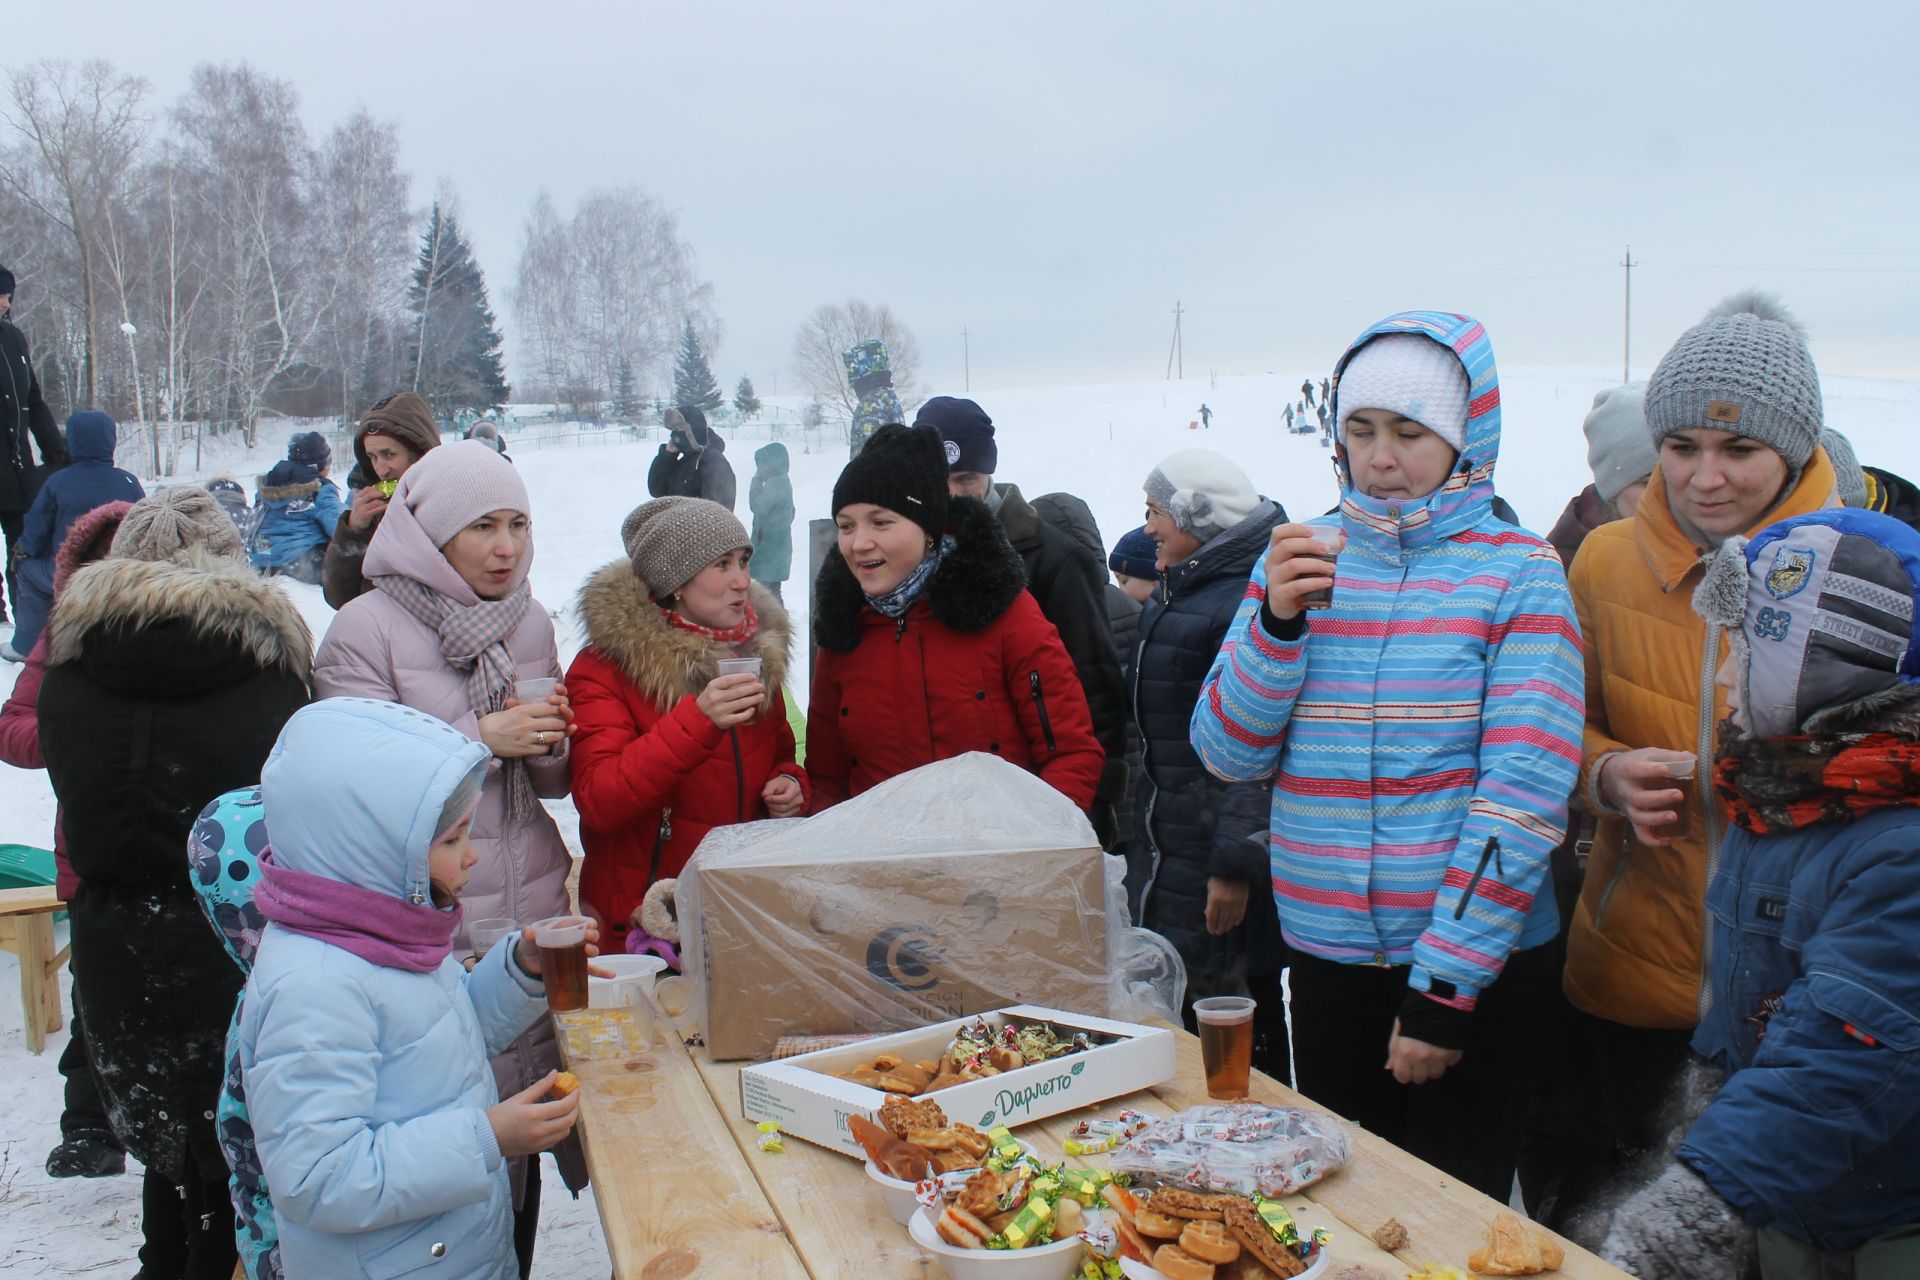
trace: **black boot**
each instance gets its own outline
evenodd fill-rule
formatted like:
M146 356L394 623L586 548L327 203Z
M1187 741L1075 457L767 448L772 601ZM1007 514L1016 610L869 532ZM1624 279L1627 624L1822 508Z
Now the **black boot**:
M122 1175L126 1170L125 1153L111 1133L86 1131L69 1135L49 1153L45 1166L47 1175L53 1178L85 1177L92 1178Z

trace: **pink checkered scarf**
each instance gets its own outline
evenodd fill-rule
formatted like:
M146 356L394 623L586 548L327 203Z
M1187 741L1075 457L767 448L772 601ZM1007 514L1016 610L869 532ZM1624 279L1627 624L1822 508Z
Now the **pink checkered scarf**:
M442 656L455 669L467 672L469 704L477 718L502 710L514 689L516 669L507 641L523 621L531 602L531 587L524 580L506 597L466 605L412 578L401 575L383 575L373 579L376 586L439 636ZM508 821L515 826L532 813L537 802L524 758L500 761L506 776Z

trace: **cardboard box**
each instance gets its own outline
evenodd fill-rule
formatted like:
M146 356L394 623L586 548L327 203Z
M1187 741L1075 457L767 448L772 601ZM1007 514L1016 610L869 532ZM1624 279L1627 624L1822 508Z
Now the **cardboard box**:
M1138 1091L1174 1077L1177 1047L1171 1031L1025 1004L986 1015L988 1021L1042 1021L1119 1038L1114 1043L920 1096L938 1102L950 1120L985 1129L1002 1124L1010 1128ZM874 1119L888 1094L827 1073L848 1070L882 1052L897 1052L910 1059L938 1058L970 1018L960 1018L898 1034L743 1068L740 1077L742 1113L750 1122L776 1121L783 1132L860 1159L865 1154L846 1126L851 1114Z
M824 856L790 836L791 852L776 837L734 856L711 857L704 843L692 879L682 878L682 920L699 922L689 968L702 990L708 1051L717 1060L767 1057L781 1036L909 1030L928 1023L1030 1002L1104 1017L1110 1010L1107 973L1108 937L1104 859L1097 846L968 850L966 828L956 823L941 850L889 852L868 847L836 857Z

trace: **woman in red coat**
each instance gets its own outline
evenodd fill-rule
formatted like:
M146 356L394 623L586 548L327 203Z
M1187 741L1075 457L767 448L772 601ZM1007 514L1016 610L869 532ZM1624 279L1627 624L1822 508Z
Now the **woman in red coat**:
M815 812L914 768L975 750L995 754L1038 775L1084 809L1092 803L1104 760L1075 668L1054 628L1025 589L1025 569L990 509L977 499L948 497L945 447L935 431L894 425L877 431L837 480L833 496L839 555L828 557L817 580L813 625L819 647L808 715L808 770Z
M730 511L702 498L669 497L646 502L627 517L621 535L630 559L612 563L591 577L579 598L589 644L576 658L565 678L575 716L572 783L585 853L580 885L581 907L625 950L650 886L677 876L708 831L715 826L798 814L804 809L806 776L795 762L795 743L780 690L787 669L788 618L771 594L748 578L751 538ZM717 663L728 658L759 659L760 672L717 675Z

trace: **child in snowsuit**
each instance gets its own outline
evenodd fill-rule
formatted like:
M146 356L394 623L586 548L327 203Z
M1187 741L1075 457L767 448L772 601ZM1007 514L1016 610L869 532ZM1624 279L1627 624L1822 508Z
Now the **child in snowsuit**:
M478 858L467 834L492 757L487 748L444 722L398 704L338 697L307 707L290 720L262 771L263 815L279 846L262 853L255 902L267 922L230 1039L262 1173L272 1201L282 1263L287 1276L397 1275L426 1267L447 1280L513 1280L518 1274L506 1157L546 1151L572 1130L578 1096L545 1103L554 1076L501 1103L488 1062L546 1009L530 930L500 943L469 972L450 953L461 918L457 898Z
M754 455L756 470L749 487L749 503L752 520L752 559L749 566L752 580L768 589L776 600L782 599L781 584L791 576L792 548L792 529L795 513L792 485L789 476L789 454L784 444L773 442L759 448Z
M255 567L270 576L285 575L318 586L325 551L343 511L342 497L328 478L332 453L319 433L310 432L295 436L289 444L289 457L272 467L259 494L260 520L249 547L249 558Z
M93 409L73 413L65 426L71 464L49 475L25 516L24 527L15 545L18 592L14 633L7 645L7 660L20 661L32 652L52 603L55 558L74 522L92 509L113 502L135 503L146 495L137 477L113 465L117 427L111 416Z
M1732 821L1708 892L1711 1003L1691 1043L1728 1077L1675 1152L1678 1161L1621 1206L1603 1253L1645 1280L1714 1275L1753 1224L1765 1280L1906 1280L1920 1273L1920 972L1912 956L1920 915L1920 535L1896 519L1867 511L1829 509L1776 522L1745 544L1730 538L1716 554L1693 598L1696 612L1734 637L1718 681L1728 696L1713 784Z

